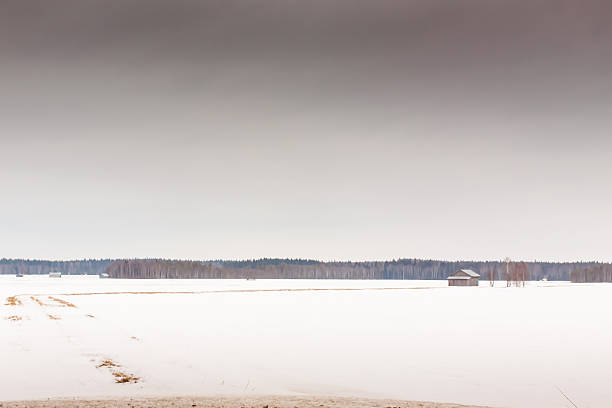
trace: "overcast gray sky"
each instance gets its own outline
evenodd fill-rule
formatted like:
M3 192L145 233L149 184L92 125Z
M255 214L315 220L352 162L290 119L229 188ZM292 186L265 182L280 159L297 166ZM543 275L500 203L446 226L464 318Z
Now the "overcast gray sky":
M90 257L240 258L285 257L362 260L407 257L447 259L612 260L609 237L612 230L612 137L612 7L608 1L386 1L315 1L59 0L53 1L3 0L0 4L0 257L64 259Z

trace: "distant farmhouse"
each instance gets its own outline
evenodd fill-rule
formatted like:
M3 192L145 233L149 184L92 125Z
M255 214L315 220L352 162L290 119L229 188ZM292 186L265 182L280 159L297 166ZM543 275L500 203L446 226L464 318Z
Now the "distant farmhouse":
M480 275L472 270L466 269L462 269L457 271L447 278L449 286L478 286L479 282Z

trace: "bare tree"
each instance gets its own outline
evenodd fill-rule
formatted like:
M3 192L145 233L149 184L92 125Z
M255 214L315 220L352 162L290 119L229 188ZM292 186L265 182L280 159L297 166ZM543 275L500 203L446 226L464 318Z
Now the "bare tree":
M510 268L510 262L511 262L509 257L506 257L504 261L505 261L506 265L506 277L507 287L510 287L511 285L512 280Z
M525 287L525 283L529 278L529 272L527 266L525 262L514 262L509 265L509 270L507 278L507 286Z
M491 266L487 271L487 276L489 280L489 284L492 288L494 285L495 281L497 278L497 271L495 267L496 266Z

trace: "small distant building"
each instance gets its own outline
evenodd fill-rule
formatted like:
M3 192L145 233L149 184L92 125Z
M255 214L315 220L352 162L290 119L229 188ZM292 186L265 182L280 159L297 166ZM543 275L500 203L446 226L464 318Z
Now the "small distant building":
M61 272L50 272L49 275L50 278L61 278Z
M462 269L457 271L447 278L449 286L478 286L479 282L480 275L472 270L466 269Z
M107 279L111 276L107 273L101 273L100 275L99 273L99 278L102 279Z

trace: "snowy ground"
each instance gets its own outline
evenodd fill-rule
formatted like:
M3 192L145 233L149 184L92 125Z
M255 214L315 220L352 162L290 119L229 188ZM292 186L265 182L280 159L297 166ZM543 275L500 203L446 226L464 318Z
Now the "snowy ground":
M238 394L308 394L441 401L523 408L569 407L556 387L568 394L580 407L609 407L612 400L612 316L612 284L530 283L527 288L507 288L500 281L495 288L448 288L443 281L173 280L115 280L78 276L53 279L43 276L0 276L0 400L70 397ZM141 378L138 383L115 384L114 371ZM97 367L104 360L111 360L122 367ZM17 305L5 305L17 294ZM305 290L301 289L363 289L367 290Z

